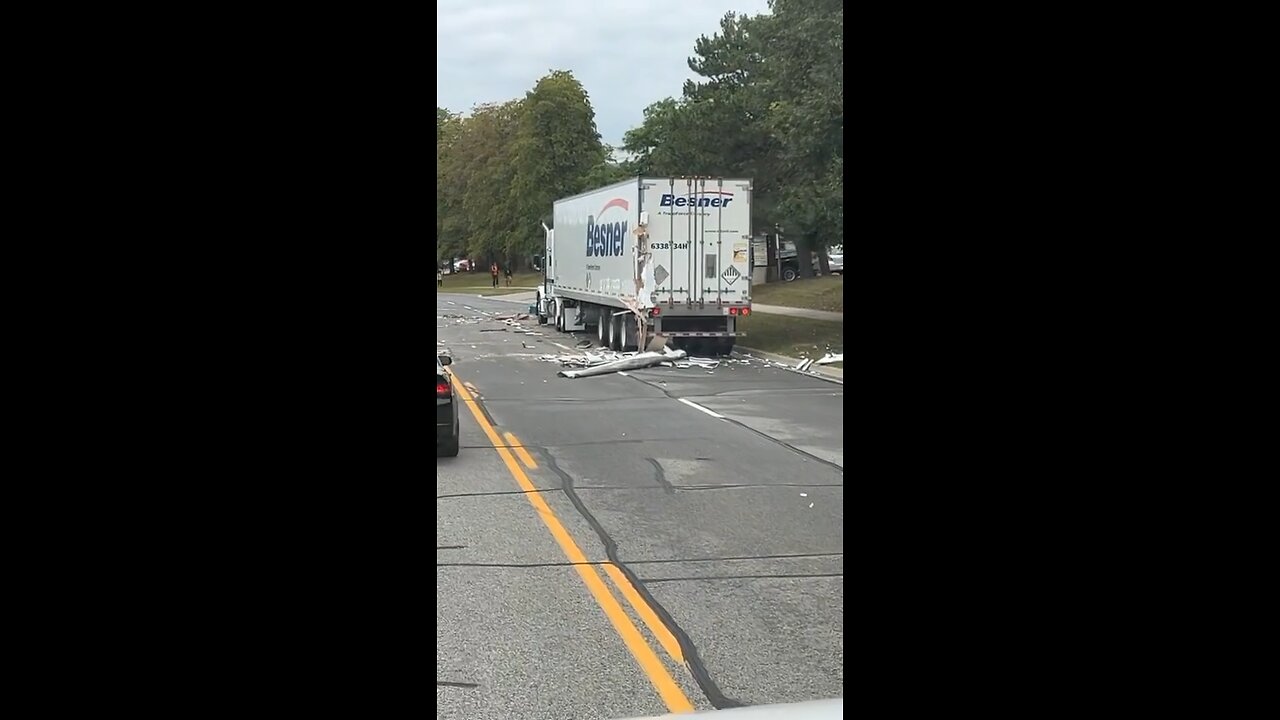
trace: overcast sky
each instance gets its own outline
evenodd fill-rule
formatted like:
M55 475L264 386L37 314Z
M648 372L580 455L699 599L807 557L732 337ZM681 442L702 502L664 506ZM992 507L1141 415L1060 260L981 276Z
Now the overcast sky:
M679 96L684 80L693 76L686 65L697 36L716 33L720 18L728 11L752 15L767 11L767 0L648 0L644 2L609 0L437 0L437 105L455 111L466 111L476 104L521 98L550 70L567 69L584 85L596 114L597 125L604 142L619 146L625 131L640 124L644 107L667 96Z

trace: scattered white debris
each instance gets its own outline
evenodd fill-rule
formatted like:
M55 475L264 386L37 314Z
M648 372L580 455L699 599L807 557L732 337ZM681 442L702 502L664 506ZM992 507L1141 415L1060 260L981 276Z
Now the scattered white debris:
M807 493L803 493L803 492L799 494L801 495L799 496L803 497L807 497Z
M663 352L627 353L620 353L625 357L599 362L594 362L589 366L576 370L563 370L556 374L562 377L569 378L587 377L612 373L622 370L630 370L656 366L660 364L667 359L679 360L686 356L683 350L670 350L664 347ZM593 355L587 352L587 356Z
M680 369L700 368L713 375L711 371L722 366L731 367L739 365L780 369L810 376L820 376L815 367L843 361L843 353L827 350L823 357L816 359L807 357L807 351L799 351L800 358L795 364L758 357L748 353L722 358L688 356L684 351L676 351L664 346L661 354L634 352L619 352L594 347L592 340L583 339L576 342L576 347L581 353L548 354L537 356L540 361L554 362L565 368L592 369L605 365L644 358L638 363L628 363L600 372L567 374L559 373L564 377L581 377L618 371L651 367L672 367ZM468 307L473 312L486 313L482 317L447 314L437 315L438 320L455 325L472 325L492 321L500 322L504 327L483 328L480 332L506 332L537 337L536 342L543 342L544 333L523 325L520 321L530 319L530 313L510 313L502 315ZM523 340L520 345L524 349L535 349ZM437 345L445 345L444 341L437 341Z

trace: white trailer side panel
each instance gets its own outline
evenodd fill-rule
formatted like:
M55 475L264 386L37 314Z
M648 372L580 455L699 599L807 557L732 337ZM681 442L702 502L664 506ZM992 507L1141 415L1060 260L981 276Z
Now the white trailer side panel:
M623 299L636 297L636 260L634 231L637 226L640 212L639 180L631 179L610 186L554 202L553 210L554 230L551 242L553 246L554 287L557 295L621 308L625 306ZM649 298L644 298L641 305L649 306Z
M720 305L718 303L750 305L751 182L747 180L668 178L643 178L640 210L647 213L653 289L658 304Z

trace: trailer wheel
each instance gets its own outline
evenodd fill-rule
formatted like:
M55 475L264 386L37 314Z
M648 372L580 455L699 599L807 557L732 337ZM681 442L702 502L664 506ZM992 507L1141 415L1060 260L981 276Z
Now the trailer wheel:
M622 349L626 351L638 350L644 344L639 337L639 326L635 314L628 314L622 317Z
M736 337L731 336L717 339L715 346L717 354L728 357L732 354L736 341Z
M782 275L784 282L791 282L797 279L799 275L797 269L789 266L783 269Z
M608 342L608 348L615 351L621 351L623 346L622 339L621 316L609 315Z
M598 310L596 315L597 323L597 337L600 347L604 348L608 348L608 332L609 316L602 310Z

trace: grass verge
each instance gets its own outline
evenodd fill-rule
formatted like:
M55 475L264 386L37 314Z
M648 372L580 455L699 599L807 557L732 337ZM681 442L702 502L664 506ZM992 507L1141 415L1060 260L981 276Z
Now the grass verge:
M437 292L487 295L503 295L530 291L543 282L542 273L526 272L512 274L511 287L507 289L505 277L499 276L499 288L493 288L490 283L490 276L485 272L445 275L443 285L436 288Z
M790 283L776 282L752 286L752 301L765 304L839 312L843 312L843 276L825 276L820 278L798 279Z
M833 352L843 352L843 323L816 320L763 313L754 313L737 321L738 330L747 333L745 337L740 337L737 342L743 346L795 358L820 358L829 350Z

